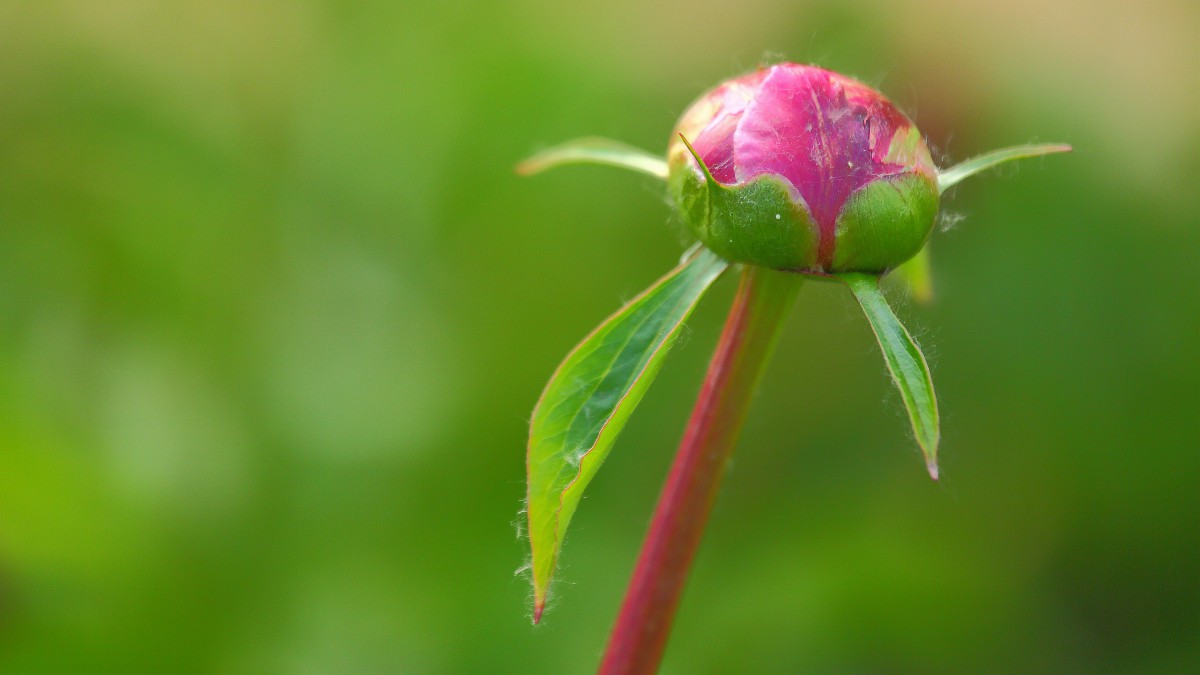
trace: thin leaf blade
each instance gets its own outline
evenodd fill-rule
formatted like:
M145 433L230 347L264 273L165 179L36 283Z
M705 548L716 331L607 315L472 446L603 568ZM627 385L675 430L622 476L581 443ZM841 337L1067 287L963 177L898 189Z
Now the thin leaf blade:
M1010 161L1072 151L1072 146L1064 144L1031 144L1011 147L995 150L964 161L940 172L938 176L938 191L942 193L966 178L994 167L1000 164Z
M537 153L517 165L516 170L519 174L528 176L561 166L575 164L600 164L633 170L665 180L668 172L667 163L663 158L636 147L614 140L595 137L589 137L572 140Z
M937 451L940 438L940 424L936 396L927 363L918 345L891 309L880 290L878 276L857 273L846 273L837 275L850 289L862 308L881 348L888 369L907 410L915 437L923 452L928 470L933 479L938 479Z
M565 532L585 488L609 452L613 442L658 371L681 326L698 301L729 264L704 248L615 313L572 350L550 379L533 413L527 457L527 508L534 588L534 621L539 620Z

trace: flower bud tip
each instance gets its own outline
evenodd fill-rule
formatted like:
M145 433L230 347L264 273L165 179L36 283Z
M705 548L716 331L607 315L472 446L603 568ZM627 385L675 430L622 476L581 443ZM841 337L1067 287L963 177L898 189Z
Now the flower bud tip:
M939 468L937 464L936 459L931 459L926 461L928 473L934 481L939 481Z

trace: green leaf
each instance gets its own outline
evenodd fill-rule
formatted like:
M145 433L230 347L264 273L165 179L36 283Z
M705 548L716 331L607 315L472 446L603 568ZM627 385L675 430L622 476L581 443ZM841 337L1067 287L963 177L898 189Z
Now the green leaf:
M914 256L894 270L893 274L900 280L907 290L910 297L922 304L927 304L933 301L934 295L929 255L929 246L927 242L924 247Z
M656 375L680 327L710 285L729 264L704 248L611 316L571 352L554 373L535 408L531 423L527 462L527 508L534 588L535 622L540 618L565 532L583 492L608 453L616 437Z
M951 187L966 178L1006 162L1018 159L1036 157L1056 153L1071 152L1072 146L1063 144L1042 144L1017 146L995 150L973 158L969 159L940 172L938 176L938 190L943 193Z
M530 175L563 165L576 164L601 164L634 170L665 180L668 174L667 162L661 157L618 141L601 138L580 138L542 151L519 163L516 168L517 172L522 175Z
M917 344L895 315L880 291L878 277L859 273L844 273L836 276L848 286L863 309L878 341L889 371L902 397L910 419L915 437L923 452L930 475L936 480L938 476L937 451L940 435L937 402L927 363Z

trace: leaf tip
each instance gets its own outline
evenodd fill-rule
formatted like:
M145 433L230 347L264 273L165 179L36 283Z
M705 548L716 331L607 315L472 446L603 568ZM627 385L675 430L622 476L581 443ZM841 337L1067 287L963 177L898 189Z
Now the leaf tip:
M533 624L535 625L539 624L543 613L545 608L544 600L537 600L535 603L533 615Z

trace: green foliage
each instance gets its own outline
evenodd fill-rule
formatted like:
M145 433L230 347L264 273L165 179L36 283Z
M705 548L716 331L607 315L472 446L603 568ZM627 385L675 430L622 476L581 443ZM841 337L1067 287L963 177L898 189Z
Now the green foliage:
M572 140L539 152L520 163L517 168L518 174L531 175L556 167L573 164L598 164L630 169L662 179L667 179L667 163L661 157L624 143L609 139L592 137Z
M657 374L680 327L709 286L727 268L727 263L703 248L608 319L571 351L550 379L534 411L531 423L527 462L528 482L527 507L535 598L535 620L540 617L563 538L583 492L603 462L626 421Z
M1042 144L1038 145L1022 145L994 150L964 161L947 169L939 171L938 186L940 192L944 192L964 179L1004 163L1018 159L1038 157L1050 154L1069 152L1072 150L1071 146L1063 144Z
M878 276L846 272L836 276L847 285L862 308L877 339L889 371L907 410L915 437L924 455L929 473L936 480L938 476L937 452L940 435L937 401L927 363L918 345L893 312L879 289Z

